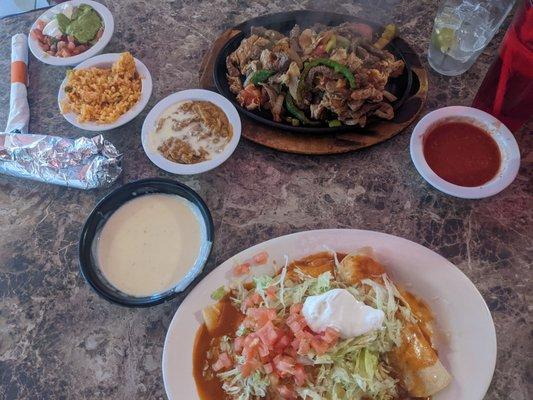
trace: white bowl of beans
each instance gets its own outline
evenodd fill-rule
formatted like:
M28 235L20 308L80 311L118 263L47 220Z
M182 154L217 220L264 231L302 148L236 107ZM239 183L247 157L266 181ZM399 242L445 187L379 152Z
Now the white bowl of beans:
M35 21L30 30L28 41L29 47L33 55L42 62L50 65L61 66L75 66L87 59L101 53L112 37L114 30L114 20L112 15L108 8L97 2L90 0L71 0L57 5L47 10ZM80 43L73 35L61 34L54 37L44 34L43 31L47 24L54 19L57 14L61 13L67 8L76 9L83 5L88 5L97 13L101 20L102 24L101 28L97 31L93 39L86 43Z

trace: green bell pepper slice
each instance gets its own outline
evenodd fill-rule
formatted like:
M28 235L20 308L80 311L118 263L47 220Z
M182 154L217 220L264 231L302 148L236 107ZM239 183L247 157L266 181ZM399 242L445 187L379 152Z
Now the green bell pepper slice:
M265 81L271 76L275 73L274 72L269 70L264 69L260 69L252 74L251 79L250 77L250 82L256 85Z
M285 98L285 104L287 111L304 124L309 125L318 125L319 123L320 122L310 120L304 113L302 110L301 110L295 105L293 97L288 92Z

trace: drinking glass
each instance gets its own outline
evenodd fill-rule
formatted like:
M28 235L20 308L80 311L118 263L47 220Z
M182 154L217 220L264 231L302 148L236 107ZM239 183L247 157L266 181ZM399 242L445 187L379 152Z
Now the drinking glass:
M515 15L514 19L504 37L497 57L488 71L471 106L478 108L491 114L504 123L512 132L516 131L529 120L533 117L533 0L524 0Z
M438 10L436 15L428 53L428 62L434 70L444 75L453 76L462 74L469 69L492 38L513 6L514 0L445 0Z

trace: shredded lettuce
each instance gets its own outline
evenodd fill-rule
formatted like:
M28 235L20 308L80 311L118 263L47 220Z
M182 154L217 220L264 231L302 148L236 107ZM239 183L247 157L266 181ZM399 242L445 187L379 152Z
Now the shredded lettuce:
M217 374L218 377L223 383L222 387L225 392L239 400L248 400L257 398L266 397L267 393L267 389L270 383L267 377L259 371L256 371L248 377L244 378L238 370L237 367L231 370Z
M319 400L323 400L323 397L315 391L307 387L303 388L297 388L296 390L298 394L302 399Z
M321 398L328 398L330 392L332 399L361 398L369 397L373 399L388 400L392 399L397 395L396 386L396 380L389 375L385 365L378 354L364 345L372 342L368 336L363 341L358 338L349 339L341 343L326 355L318 357L316 364L321 363L320 370L315 383L311 386Z
M227 292L225 286L221 286L214 291L212 292L210 297L215 301L219 301L220 300L225 296Z
M231 299L234 304L237 308L241 308L244 301L249 292L245 289L242 281L236 281L232 283L231 288L231 292L232 294Z
M305 300L305 298L311 295L316 295L324 293L333 288L332 283L333 276L330 272L326 272L315 278L305 274L300 270L295 271L299 277L301 282L290 287L285 290L285 296L286 303L292 304L301 303Z
M236 336L238 337L246 335L249 331L250 330L243 325L240 325L237 330L236 332Z
M332 274L330 272L326 272L326 273L321 274L314 282L310 285L309 292L312 295L316 295L324 293L331 289L331 282L333 278Z
M385 315L384 325L381 329L358 337L341 340L323 355L316 355L312 349L306 357L318 369L313 380L296 389L299 398L309 400L331 400L371 398L377 400L393 400L397 395L397 380L390 376L385 354L401 343L402 322L398 316L408 321L415 318L401 294L385 273L382 277L382 282L366 279L356 286L336 281L330 271L315 277L310 276L299 270L295 270L298 280L292 281L287 278L287 262L277 277L261 276L253 278L254 288L247 289L239 282L232 290L232 300L236 306L242 308L244 300L255 291L262 297L262 306L273 308L282 316L288 313L291 305L304 302L307 296L321 294L335 288L345 288L358 300L383 311ZM217 375L223 383L224 390L233 398L239 400L248 400L266 397L270 383L268 375L260 368L247 378L243 377L237 368ZM269 298L265 291L270 287L276 287L277 298ZM237 331L237 336L246 335L247 331L242 325ZM246 362L242 356L235 356L238 366Z

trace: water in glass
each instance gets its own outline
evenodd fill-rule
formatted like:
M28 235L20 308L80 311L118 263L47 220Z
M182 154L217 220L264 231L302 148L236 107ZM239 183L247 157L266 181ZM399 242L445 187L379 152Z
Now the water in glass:
M461 74L469 69L497 31L499 27L512 7L514 1L494 0L445 0L439 9L436 16L429 48L428 59L429 63L433 69L442 74L452 76Z

